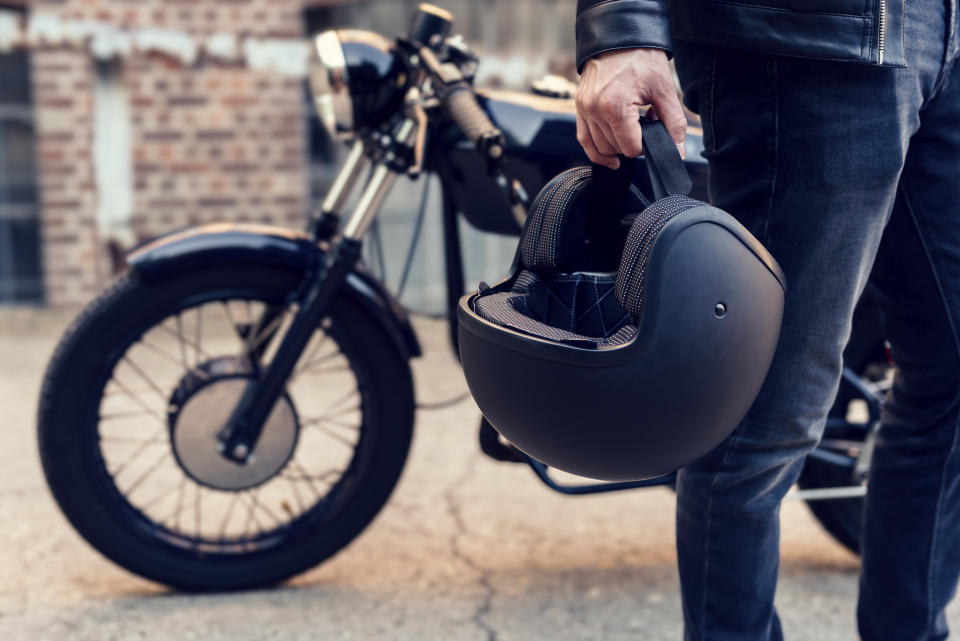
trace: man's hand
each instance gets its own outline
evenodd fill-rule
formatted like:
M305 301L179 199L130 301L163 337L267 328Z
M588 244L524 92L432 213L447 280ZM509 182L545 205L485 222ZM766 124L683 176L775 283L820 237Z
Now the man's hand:
M686 130L686 121L676 90L666 53L658 49L637 48L607 52L591 58L584 66L576 97L577 121L577 137L591 161L615 169L619 167L618 153L628 157L636 157L642 154L641 128L638 123L641 105L653 105L646 117L662 121L682 154Z

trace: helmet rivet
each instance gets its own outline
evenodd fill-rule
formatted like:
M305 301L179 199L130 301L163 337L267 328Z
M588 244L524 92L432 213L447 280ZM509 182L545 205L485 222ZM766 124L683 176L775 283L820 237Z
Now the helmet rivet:
M718 318L722 318L726 313L727 309L725 304L721 302L716 304L714 308L714 313Z

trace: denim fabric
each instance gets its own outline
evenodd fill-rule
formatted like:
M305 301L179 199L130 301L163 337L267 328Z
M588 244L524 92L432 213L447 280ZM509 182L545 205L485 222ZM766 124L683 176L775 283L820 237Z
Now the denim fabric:
M897 372L885 409L869 480L858 618L862 641L915 641L947 638L943 608L953 597L960 569L960 341L960 68L958 64L957 0L907 1L905 40L908 68L886 68L786 58L677 42L676 62L688 101L702 115L712 202L738 217L771 251L786 273L788 289L783 328L773 365L755 404L735 433L711 454L678 473L677 541L686 639L702 641L763 641L783 638L773 599L779 567L779 503L799 474L805 456L818 442L841 375L842 351L849 334L853 308L873 269Z

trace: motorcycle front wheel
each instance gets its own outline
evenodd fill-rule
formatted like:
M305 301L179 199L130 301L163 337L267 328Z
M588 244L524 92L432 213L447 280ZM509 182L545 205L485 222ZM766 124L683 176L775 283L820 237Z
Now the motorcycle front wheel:
M114 562L138 575L182 590L197 591L246 589L277 583L329 558L360 534L387 501L403 469L412 436L414 401L410 368L376 320L346 296L338 297L328 316L313 334L245 466L220 456L217 435L246 385L268 362L297 308L293 296L304 274L276 267L230 265L201 268L150 283L129 272L86 308L63 337L49 365L42 388L37 424L42 465L53 495L69 521L90 544Z

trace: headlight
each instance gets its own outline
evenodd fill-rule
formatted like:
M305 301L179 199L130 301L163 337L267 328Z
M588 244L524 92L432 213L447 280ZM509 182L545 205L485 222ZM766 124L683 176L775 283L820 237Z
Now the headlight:
M339 37L335 31L328 31L320 34L315 38L314 55L309 73L311 90L319 117L330 134L336 138L349 138L353 131L353 111L352 102L349 92L346 63Z
M325 31L314 38L313 59L310 66L310 84L314 102L320 118L331 135L342 140L350 139L360 129L378 125L401 107L407 80L407 73L391 42L376 33L356 30Z

